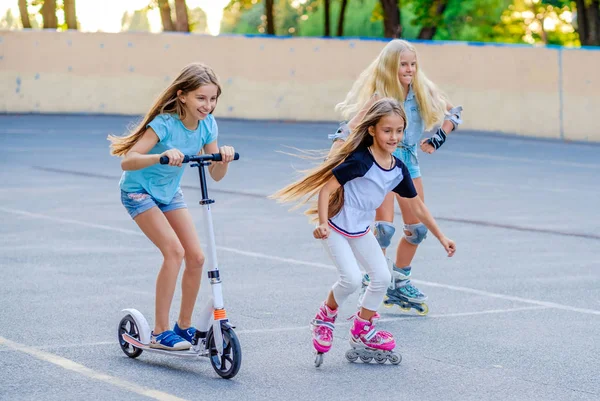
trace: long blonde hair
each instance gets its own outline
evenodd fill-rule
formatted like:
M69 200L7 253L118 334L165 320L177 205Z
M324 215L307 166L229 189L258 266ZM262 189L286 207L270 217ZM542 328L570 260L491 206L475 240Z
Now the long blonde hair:
M112 155L120 156L124 156L131 148L145 133L147 124L151 122L157 115L165 113L170 114L177 114L181 120L185 118L185 109L178 97L178 91L181 90L184 94L197 89L203 85L213 84L217 86L217 100L221 93L221 88L217 76L211 68L201 63L191 63L183 68L175 80L163 91L149 111L140 123L125 136L119 136L109 135L107 139L111 142L110 148Z
M406 128L406 115L404 109L398 101L392 98L384 98L375 102L369 109L363 119L350 134L344 144L339 148L324 162L315 168L304 171L305 176L299 180L287 186L269 197L282 203L295 201L299 203L295 208L302 206L311 200L329 180L333 175L332 170L346 159L352 153L361 148L373 145L373 138L369 131L369 127L373 127L384 117L391 114L396 114L402 118ZM328 217L335 216L340 210L344 201L342 186L331 194L329 201ZM312 217L312 221L318 220L318 213L315 200L312 207L304 213Z
M405 40L393 39L385 46L377 57L359 76L348 93L344 101L336 105L336 111L341 112L343 119L349 119L360 110L370 97L375 93L383 97L391 97L403 103L406 96L398 77L401 53L409 51L417 55L415 47ZM417 59L415 75L412 82L412 86L426 130L430 130L435 126L442 123L447 110L448 100L445 94L431 81L426 77Z

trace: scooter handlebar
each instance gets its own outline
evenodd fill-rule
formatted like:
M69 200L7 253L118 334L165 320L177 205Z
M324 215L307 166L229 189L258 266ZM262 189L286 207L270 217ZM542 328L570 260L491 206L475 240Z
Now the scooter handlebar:
M185 155L184 158L183 163L193 162L208 161L222 161L222 157L220 153L212 153L214 154L192 155ZM166 156L161 156L160 160L160 164L164 165L169 163L169 158ZM234 156L234 160L239 160L239 153L235 152Z

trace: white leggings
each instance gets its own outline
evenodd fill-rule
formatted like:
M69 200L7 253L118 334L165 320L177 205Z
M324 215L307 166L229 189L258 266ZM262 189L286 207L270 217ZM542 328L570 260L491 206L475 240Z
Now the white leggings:
M342 235L332 229L328 238L323 241L325 248L336 267L340 276L337 282L333 285L332 290L336 303L340 305L361 286L362 276L359 263L365 268L371 279L362 302L362 307L375 312L381 304L391 280L391 274L387 266L387 262L378 242L372 232L356 238L350 238Z

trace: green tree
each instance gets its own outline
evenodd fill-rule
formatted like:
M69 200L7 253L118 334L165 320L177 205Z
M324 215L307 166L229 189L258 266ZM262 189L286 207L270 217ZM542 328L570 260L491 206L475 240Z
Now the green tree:
M12 11L9 7L6 12L4 16L0 19L0 29L10 30L11 29L17 29L21 27L22 26L18 18L15 18L12 13Z
M268 17L265 13L265 4L261 4L259 0L253 5L249 0L245 2L232 2L225 8L223 18L221 25L221 32L228 33L248 34L265 33L269 34ZM273 32L288 35L298 35L297 31L300 15L297 9L292 6L290 0L277 0L272 9L277 11L273 15Z
M151 0L148 6L148 9L153 9L158 7L160 14L163 31L171 31L190 32L190 25L187 5L185 0Z
M231 14L243 13L251 9L256 9L261 2L264 3L263 12L261 16L261 20L264 19L265 23L264 29L267 34L274 35L276 34L275 25L275 16L274 12L275 0L231 0L229 4L225 7L225 12L230 13L230 18L237 18ZM279 0L279 6L282 2L288 5L289 1L283 1ZM227 24L225 24L225 28L228 28ZM262 30L258 27L259 32Z
M206 13L200 8L189 9L189 16L190 32L205 34L209 33Z
M148 8L144 8L142 9L133 11L132 13L126 12L123 15L121 22L122 27L122 31L139 31L146 32L150 31L150 24L148 18Z
M571 2L556 0L551 1L529 0L514 0L502 14L501 22L494 27L495 33L495 40L504 42L523 43L536 43L566 45L578 45L577 35L572 24Z
M482 0L476 1L470 0L464 1L450 0L444 10L443 15L432 17L437 20L434 34L430 39L441 40L482 41L492 41L496 40L498 33L495 27L500 23L503 13L512 2L512 0ZM422 8L419 8L423 0L416 1L412 0L411 7L414 11L413 23L419 27L419 36L423 36L422 34L424 26L431 25L432 18L429 16L421 17Z
M346 2L342 29L344 36L379 37L383 36L383 17L381 13L377 13L381 6L378 0L354 0ZM299 15L298 30L298 34L302 36L322 36L324 33L324 14L319 8L318 2L308 2L298 7L297 12ZM339 34L340 28L340 18L343 4L340 2L334 2L331 7L332 25L337 24Z

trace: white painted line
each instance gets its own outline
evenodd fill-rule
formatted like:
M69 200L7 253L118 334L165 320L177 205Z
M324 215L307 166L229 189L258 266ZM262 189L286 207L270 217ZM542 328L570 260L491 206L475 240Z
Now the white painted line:
M17 351L25 353L32 356L37 359L51 363L66 369L80 374L89 378L103 382L130 392L161 401L186 401L185 399L157 390L144 387L132 382L127 381L120 378L95 371L69 359L34 348L0 337L0 344Z
M294 259L275 256L254 252L244 251L229 247L217 246L217 249L246 256L248 256L267 259L285 263L306 266L306 265L333 270L336 270L335 266L316 262L307 262L299 260Z
M549 307L539 306L529 306L525 307L486 310L475 312L461 312L445 314L435 314L427 315L428 318L443 318L466 317L475 316L479 315L496 314L518 312L523 311L540 310L549 309ZM385 321L398 320L398 318L392 318L386 319L384 318L379 321Z
M422 317L408 314L395 317L381 318L378 322L390 322L402 320L403 321L414 321L432 319L458 317L465 317L490 314L510 313L523 311L547 309L547 307L537 306L528 306L530 307L525 307L502 309L498 309L470 312L466 312L446 314L433 314ZM237 334L261 334L275 332L283 332L292 331L309 330L310 326L308 323L303 326L298 326L274 328L262 329L244 330L236 331ZM335 327L344 326L350 326L351 322L338 321Z
M419 280L412 280L416 283L439 288L485 296L500 299L519 302L551 308L580 313L600 316L600 310L587 309L574 307L567 305L501 294L475 289ZM15 214L61 222L118 232L132 235L143 236L142 232L103 225L84 222L76 220L55 217L14 209L0 207L0 211ZM289 258L286 258L255 252L244 251L228 247L217 246L217 249L243 255L299 265L317 267L332 270L337 270L334 266L321 263L303 261Z
M141 231L137 231L99 224L84 222L76 220L56 217L14 209L0 207L0 211L24 216L32 218L36 218L54 221L64 223L68 223L93 228L118 232L126 234L145 237ZM335 266L320 263L316 263L306 262L288 258L266 255L261 253L239 250L234 248L219 246L217 246L217 249L245 256L264 258L281 262L299 265L305 265L308 263L312 266L316 267L327 268L335 270Z
M432 314L422 317L408 314L395 317L381 318L379 322L390 322L397 321L414 322L422 320L444 318L467 317L482 315L493 314L512 313L525 311L549 309L550 308L539 306L530 306L526 307L486 310L471 312L464 312L445 314ZM306 325L298 326L280 327L260 329L236 330L236 334L240 335L249 334L257 334L276 333L309 330L310 326L308 322ZM49 349L72 348L109 345L114 346L118 345L116 340L114 341L106 341L87 343L82 343L55 345L48 345L37 347L30 347L33 349ZM351 322L339 321L335 326L350 326Z
M506 300L519 302L568 311L600 316L600 310L587 309L583 308L578 308L551 302L542 301L494 293L491 292L464 287L450 285L420 280L412 280L413 282L427 286L441 288L478 295Z

